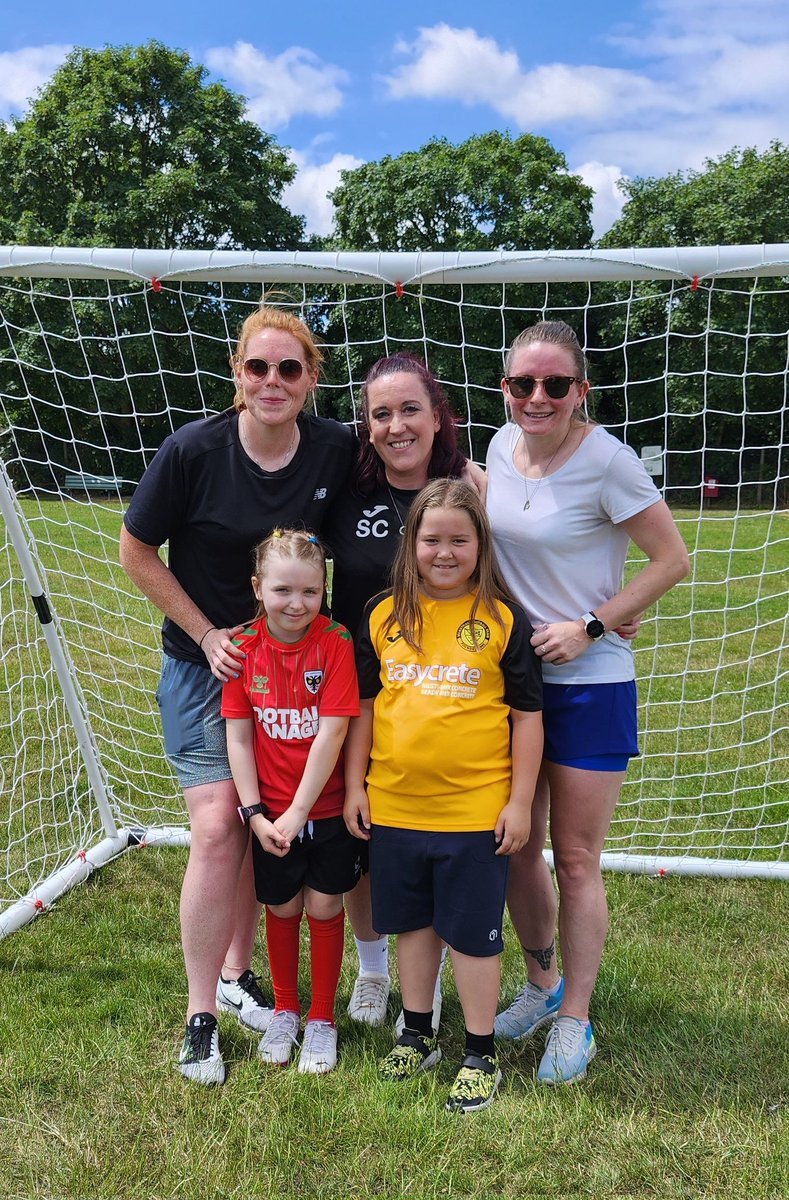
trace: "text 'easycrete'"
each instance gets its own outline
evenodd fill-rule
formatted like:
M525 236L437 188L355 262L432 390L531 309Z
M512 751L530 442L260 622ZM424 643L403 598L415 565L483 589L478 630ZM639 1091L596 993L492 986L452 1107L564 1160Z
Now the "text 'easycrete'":
M254 710L265 731L271 739L298 740L315 737L319 727L319 714L317 706L306 707L302 709L280 708L254 706Z
M386 659L387 679L394 682L412 682L420 688L425 682L459 684L476 687L481 679L481 670L477 668L469 668L467 664L451 665L432 664L425 666L414 663L406 664L398 663L393 659Z

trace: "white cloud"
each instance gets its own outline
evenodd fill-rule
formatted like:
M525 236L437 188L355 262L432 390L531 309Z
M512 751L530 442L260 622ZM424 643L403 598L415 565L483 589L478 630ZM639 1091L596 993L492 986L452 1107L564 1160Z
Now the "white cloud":
M15 51L0 52L0 116L20 115L38 90L62 63L72 48L68 45L50 44L42 46L28 47Z
M625 198L617 186L618 182L623 176L622 170L617 165L608 165L598 161L588 161L573 169L573 174L579 175L587 185L594 190L592 221L594 239L598 239L611 227L621 214Z
M306 234L328 235L332 229L333 207L327 195L339 185L341 170L351 170L363 165L363 161L349 154L337 153L326 163L318 164L311 162L307 154L292 150L289 154L299 171L294 181L283 190L283 202L293 212L303 214L306 218Z
M217 47L207 50L205 61L210 68L225 77L248 97L248 116L266 130L284 127L293 117L304 114L322 117L331 115L341 107L344 98L339 86L349 81L347 73L339 67L325 63L312 51L297 46L291 47L278 56L269 58L249 42L238 41L231 47Z

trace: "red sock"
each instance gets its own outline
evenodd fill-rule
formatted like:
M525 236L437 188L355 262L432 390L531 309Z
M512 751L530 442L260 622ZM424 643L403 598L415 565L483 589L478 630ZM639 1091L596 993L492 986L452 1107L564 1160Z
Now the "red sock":
M317 920L308 914L307 918L310 930L312 1001L307 1020L320 1020L334 1023L334 1006L344 952L344 910L328 920Z
M275 999L275 1007L277 1011L286 1010L300 1013L300 1004L298 990L299 947L302 914L283 918L272 913L271 908L266 909L266 934L270 967Z

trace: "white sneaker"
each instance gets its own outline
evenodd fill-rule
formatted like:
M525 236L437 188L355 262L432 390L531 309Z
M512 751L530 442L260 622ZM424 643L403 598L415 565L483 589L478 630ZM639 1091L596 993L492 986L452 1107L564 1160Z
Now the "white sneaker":
M387 1006L390 989L390 980L388 975L359 975L356 980L348 1007L348 1014L353 1020L375 1026L381 1026L386 1018Z
M285 1066L289 1063L294 1045L298 1045L298 1035L300 1027L300 1015L294 1011L282 1010L275 1012L258 1047L258 1055L262 1061L274 1065Z
M237 980L225 980L220 976L217 987L217 1005L219 1009L234 1014L243 1026L258 1033L264 1033L274 1013L274 1009L270 1007L258 984L258 978L249 970L245 970Z
M432 1023L434 1036L438 1034L442 1010L442 993L439 991L434 994L434 998L432 1012ZM403 1009L401 1009L396 1021L395 1026L396 1033L398 1037L402 1033L405 1026Z
M297 1069L301 1073L313 1073L317 1074L329 1072L337 1065L337 1031L334 1025L326 1021L312 1020L306 1023Z
M205 1085L222 1084L225 1080L225 1066L219 1049L217 1021L213 1015L207 1012L194 1014L187 1025L184 1039L179 1055L178 1067L183 1076L192 1081Z

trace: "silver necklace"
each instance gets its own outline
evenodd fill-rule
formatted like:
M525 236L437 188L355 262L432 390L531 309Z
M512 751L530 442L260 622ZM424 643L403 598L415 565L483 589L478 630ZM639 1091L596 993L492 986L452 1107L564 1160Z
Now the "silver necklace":
M392 506L399 522L399 533L401 537L404 532L405 516L400 512L390 485L388 479L386 479L387 489L391 500Z
M564 445L568 438L572 429L571 425L562 441L554 452L537 480L536 485L531 493L529 493L527 476L523 475L525 493L526 497L523 506L523 511L530 509L540 487L554 460ZM525 445L523 442L523 435L521 432L521 442L525 450ZM525 455L524 457L524 468L525 466Z
M242 447L248 456L263 470L272 473L283 469L292 454L296 440L298 429L297 423L294 422L293 430L290 442L281 460L276 467L270 469L263 466L259 459L252 450L245 432L245 427L239 414L239 437Z

